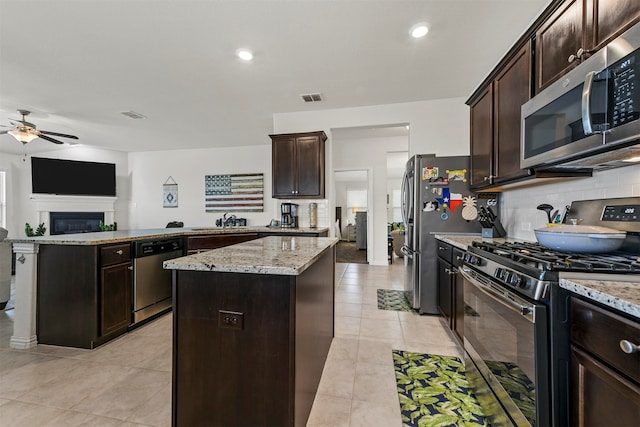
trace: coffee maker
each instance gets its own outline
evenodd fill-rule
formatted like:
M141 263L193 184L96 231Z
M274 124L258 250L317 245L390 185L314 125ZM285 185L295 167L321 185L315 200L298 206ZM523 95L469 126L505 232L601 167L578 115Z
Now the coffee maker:
M297 214L298 205L293 203L281 203L281 228L298 228L298 212Z

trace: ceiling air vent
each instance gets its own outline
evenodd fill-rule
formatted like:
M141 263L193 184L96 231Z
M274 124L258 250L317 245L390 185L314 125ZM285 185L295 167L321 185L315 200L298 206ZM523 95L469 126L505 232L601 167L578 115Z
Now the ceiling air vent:
M147 117L143 115L134 111L124 111L120 113L122 114L133 119L144 119Z
M319 93L313 93L309 94L304 94L300 95L304 102L319 102L323 101L322 95Z

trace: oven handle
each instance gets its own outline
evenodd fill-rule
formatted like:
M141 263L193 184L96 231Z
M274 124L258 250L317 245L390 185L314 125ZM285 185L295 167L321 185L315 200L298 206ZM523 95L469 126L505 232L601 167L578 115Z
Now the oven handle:
M535 323L535 306L531 305L507 290L493 288L490 283L485 284L472 275L472 271L467 267L463 267L458 270L463 277L469 281L469 283L497 302L509 308L524 317L532 323Z

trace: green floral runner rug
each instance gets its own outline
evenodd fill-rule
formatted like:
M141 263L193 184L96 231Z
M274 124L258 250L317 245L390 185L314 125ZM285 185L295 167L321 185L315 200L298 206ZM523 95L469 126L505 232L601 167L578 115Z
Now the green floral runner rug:
M400 311L414 311L408 297L408 292L399 290L377 289L377 293L378 309Z
M408 427L463 426L490 426L474 394L470 388L464 372L464 363L455 357L425 354L396 350L392 350L403 425Z

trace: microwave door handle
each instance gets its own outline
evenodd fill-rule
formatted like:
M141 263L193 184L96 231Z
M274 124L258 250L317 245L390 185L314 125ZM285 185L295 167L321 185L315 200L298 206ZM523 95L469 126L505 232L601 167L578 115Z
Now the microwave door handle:
M581 104L582 122L585 135L589 135L593 134L592 124L591 119L591 107L590 103L591 99L591 95L593 83L596 73L595 71L591 71L585 76L585 80L583 88Z

